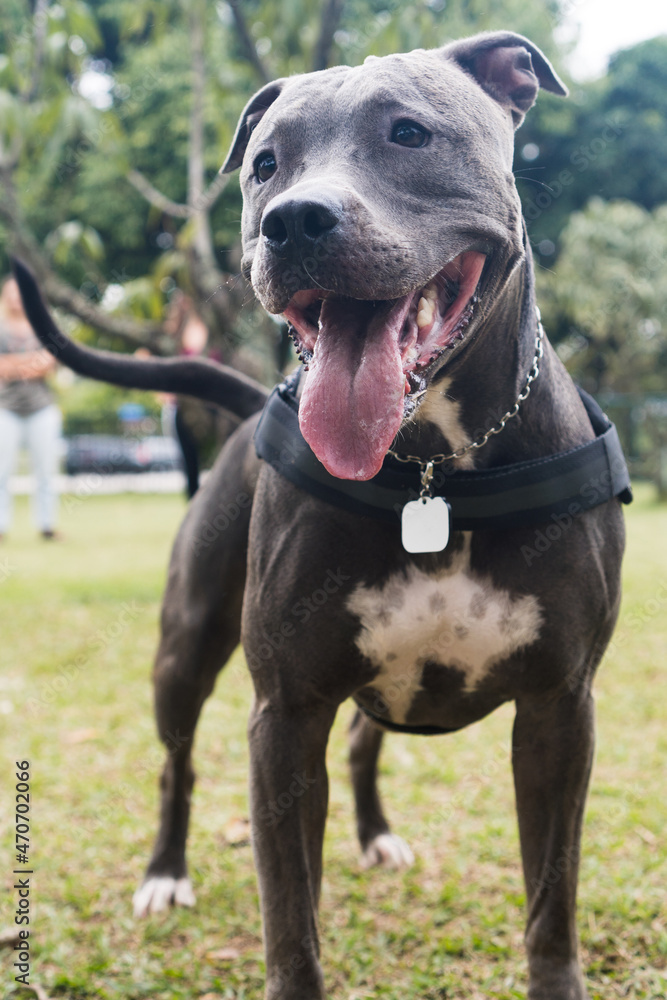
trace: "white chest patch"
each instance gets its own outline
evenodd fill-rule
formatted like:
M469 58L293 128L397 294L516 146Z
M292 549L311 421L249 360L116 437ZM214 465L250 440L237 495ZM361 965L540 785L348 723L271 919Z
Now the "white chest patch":
M539 602L534 596L512 597L508 591L494 588L489 580L472 575L469 570L468 552L464 550L447 571L437 576L427 574L413 566L404 574L396 574L381 587L357 587L348 600L347 606L361 621L362 629L357 640L358 649L381 671L371 685L381 693L393 721L404 723L415 694L420 690L424 665L429 662L461 671L464 676L465 690L471 693L482 681L496 664L537 639L542 619Z
M417 413L417 419L427 421L437 426L454 451L461 449L471 442L470 436L463 426L460 419L460 404L456 401L449 398L447 394L452 383L450 378L442 379L437 387L433 386L428 391ZM472 452L455 460L454 464L461 469L474 469L474 460Z

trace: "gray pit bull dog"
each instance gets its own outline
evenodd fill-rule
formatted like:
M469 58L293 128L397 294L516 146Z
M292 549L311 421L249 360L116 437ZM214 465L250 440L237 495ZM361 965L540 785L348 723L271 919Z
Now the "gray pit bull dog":
M624 531L617 498L580 513L535 564L523 556L535 538L535 527L455 531L442 551L408 552L397 525L351 512L307 493L254 454L255 416L228 442L208 483L192 505L174 547L155 671L158 726L170 750L163 776L160 833L136 906L141 913L193 900L184 859L192 784L191 745L199 712L241 634L256 693L249 723L252 827L265 934L268 1000L323 1000L317 926L327 796L326 745L339 704L351 696L361 709L352 726L352 758L360 837L369 859L408 860L408 849L389 833L376 790L376 765L384 727L452 731L477 721L508 700L516 702L512 757L528 908L526 939L530 1000L582 1000L587 996L579 962L575 907L581 826L594 747L593 675L616 622ZM247 105L223 171L242 167L244 270L266 310L286 316L307 369L298 386L300 431L322 466L338 480L366 482L377 475L391 450L427 463L448 454L453 470L495 470L578 448L596 437L585 406L537 322L531 258L512 172L513 134L542 88L564 96L565 88L542 53L522 36L505 32L479 35L432 51L421 50L277 81L263 88ZM264 406L264 391L229 371L193 362L144 362L93 355L71 344L52 325L28 276L19 274L30 319L63 361L94 377L150 388L170 388L209 398L246 416ZM268 808L300 778L287 809ZM505 413L501 434L480 435Z

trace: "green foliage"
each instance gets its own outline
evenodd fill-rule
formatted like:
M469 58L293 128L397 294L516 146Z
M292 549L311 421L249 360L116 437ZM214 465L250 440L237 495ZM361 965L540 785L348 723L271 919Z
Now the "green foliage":
M75 222L95 229L106 248L102 273L138 277L150 271L162 252L157 241L165 228L175 242L182 226L150 207L123 177L130 166L144 173L159 190L175 201L184 201L191 101L187 4L150 2L84 2L66 0L49 14L42 86L28 109L14 95L29 72L34 51L26 5L14 0L14 23L21 28L13 43L7 69L0 76L0 101L15 100L2 119L21 130L25 149L17 179L28 222L40 242L63 225ZM528 35L553 53L552 29L558 21L558 2L547 0L528 6L518 0L497 0L492 4L432 0L407 6L396 1L354 0L346 6L332 49L331 61L357 63L367 56L440 43L473 31L509 26ZM243 104L260 83L237 38L228 4L207 4L206 167L211 181L224 157ZM272 77L310 70L322 6L321 0L294 0L289 4L250 2L241 4L251 37ZM217 247L223 255L237 242L241 204L235 179L216 205L212 222ZM111 74L113 104L108 110L95 108L76 92L80 79L89 70ZM78 287L89 275L90 265L71 254L58 262L62 272Z
M72 254L81 254L85 260L98 261L104 257L104 248L98 232L90 226L85 226L78 221L70 221L62 224L50 234L46 242L46 246L56 264L65 265Z
M128 402L135 402L144 406L148 418L152 420L152 433L159 425L161 405L156 396L144 392L121 389L108 384L85 379L75 379L70 385L59 387L57 392L59 404L63 412L63 431L66 436L95 433L102 434L123 434L124 428L118 416L119 407Z
M650 209L667 200L667 33L618 53L610 62L608 81L609 87L603 103L602 113L618 115L623 129L623 140L606 176L606 196L612 198L628 198Z
M593 84L575 86L568 101L543 100L542 95L517 136L515 167L531 240L543 263L551 263L554 251L540 253L540 245L545 239L558 248L561 233L571 213L581 208L594 196L610 199L624 198L650 209L667 201L667 34L620 52L611 60L607 76ZM540 150L535 160L525 160L523 153L531 144Z
M262 82L235 23L229 2L205 3L201 0L70 0L48 5L43 24L32 23L29 0L6 0L0 34L6 55L0 56L0 147L20 153L14 180L28 228L64 278L98 302L109 283L127 286L122 308L144 318L161 319L174 283L191 291L191 223L153 208L126 179L129 169L139 170L166 197L180 203L186 199L192 106L190 20L199 11L205 18L204 150L206 182L213 180L228 148L241 107ZM573 86L569 101L543 93L517 136L516 175L538 263L553 266L561 246L561 235L572 212L583 208L592 196L627 199L650 210L667 201L667 35L622 51L612 60L607 77L593 84ZM532 38L562 69L562 52L553 37L563 15L561 0L491 0L419 0L406 6L398 0L347 0L331 46L330 61L357 64L369 55L437 45L480 30L508 28ZM295 0L279 5L265 0L245 0L235 8L244 16L250 43L269 77L311 70L324 0ZM210 213L216 263L224 272L237 273L241 201L237 180L233 177ZM606 361L602 372L593 348L572 357L578 373L591 384L630 384L630 370L652 385L650 363L620 362ZM230 339L265 346L264 321L249 307L238 310ZM574 321L571 305L554 307L551 332L563 340ZM107 102L83 96L91 78L108 86ZM615 273L616 263L603 264L600 254L616 252L610 245L596 252L596 273ZM618 337L611 324L606 336L611 350ZM597 312L612 321L616 314Z
M375 0L369 3L362 0L347 4L347 12L337 39L339 61L357 64L368 54L383 55L420 47L431 48L480 31L493 30L511 30L529 37L550 56L556 56L557 49L552 32L561 20L561 4L556 0L542 0L528 5L522 0L494 0L490 3L479 0L421 0L406 5L398 0Z
M627 392L641 387L644 391L664 391L664 373L667 361L667 204L651 213L632 202L618 201L609 203L593 198L584 211L573 214L563 234L561 254L554 268L540 274L541 298L547 327L554 340L560 341L560 350L574 376L595 391L608 390Z

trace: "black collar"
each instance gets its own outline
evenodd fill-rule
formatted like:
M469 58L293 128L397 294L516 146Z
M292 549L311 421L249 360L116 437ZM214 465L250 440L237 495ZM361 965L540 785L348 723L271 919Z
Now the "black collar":
M433 479L433 496L443 496L451 506L451 530L502 529L527 526L565 517L572 517L616 497L626 504L632 500L629 475L616 429L592 397L579 388L579 393L597 437L592 442L551 456L480 471L448 471L446 467L437 467ZM419 497L420 479L418 466L405 466L388 455L378 475L366 482L342 480L331 475L318 460L303 438L298 423L298 402L295 394L298 378L292 376L275 388L265 406L255 434L256 453L296 486L328 503L352 512L399 525L404 504Z

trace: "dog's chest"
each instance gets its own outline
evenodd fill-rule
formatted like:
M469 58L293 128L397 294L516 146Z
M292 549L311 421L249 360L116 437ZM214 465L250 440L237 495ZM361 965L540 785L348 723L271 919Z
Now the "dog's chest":
M495 588L490 580L471 573L464 553L448 570L437 575L428 574L414 566L394 575L379 587L358 586L348 600L348 609L359 618L361 628L356 639L357 648L380 670L371 683L385 705L384 711L392 721L403 724L415 697L423 688L424 671L428 670L429 684L437 683L438 671L451 678L452 669L462 676L463 690L469 694L477 689L497 664L538 638L542 617L538 600L533 595L514 596L509 591Z

